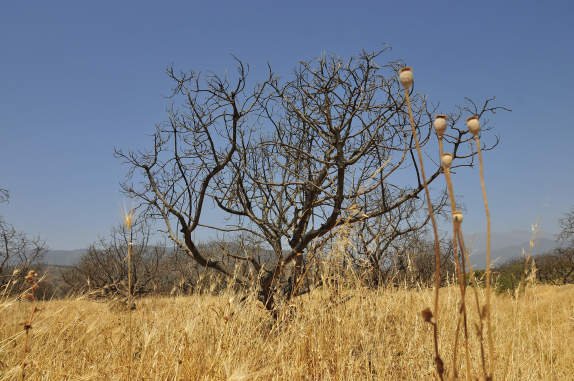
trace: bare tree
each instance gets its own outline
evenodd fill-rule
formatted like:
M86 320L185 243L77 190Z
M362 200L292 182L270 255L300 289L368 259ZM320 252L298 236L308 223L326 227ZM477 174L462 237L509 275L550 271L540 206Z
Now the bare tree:
M569 240L571 240L570 245L574 247L574 206L570 211L564 214L562 218L559 219L559 223L561 228L561 231L558 236L558 239L566 243Z
M9 198L9 192L5 189L0 188L0 203L3 202L7 202Z
M417 211L425 208L419 196L423 186L413 152L414 144L410 130L407 110L396 75L399 63L379 66L376 61L383 51L364 52L358 57L345 60L334 56L322 57L314 61L302 62L295 72L294 79L282 82L277 79L270 82L271 94L265 98L261 118L262 132L255 139L252 134L242 135L235 160L231 162L229 174L222 175L218 183L216 201L221 209L240 218L229 229L246 230L266 241L275 251L278 261L272 269L265 268L261 283L268 309L273 303L274 283L281 279L287 265L295 262L295 276L302 273L305 253L311 242L322 237L336 227L363 222L379 218L379 225L394 219L395 232L390 226L388 243L405 233L419 229L425 224L426 216L417 222L408 219ZM455 127L465 109L461 106L449 115L453 133L445 138L452 148L457 167L472 166L474 154L468 130ZM423 147L430 142L432 118L435 110L422 95L413 95L415 118ZM482 107L472 111L479 115L496 110L487 99ZM427 181L431 183L441 174L438 163ZM444 204L444 198L438 198L437 209Z
M163 245L150 245L150 229L144 222L134 225L129 231L122 225L113 229L108 239L103 238L95 244L91 245L81 259L79 264L62 274L62 278L72 291L95 291L105 296L122 295L127 294L128 263L126 259L128 245L132 245L132 258L131 262L132 282L131 295L142 295L156 290L164 275L161 270L166 254L167 248Z
M46 243L38 237L28 237L25 233L18 231L11 225L6 222L0 216L0 285L5 285L7 281L11 281L15 284L22 283L25 275L32 265L39 263L43 257L47 249ZM17 290L16 286L13 290Z
M551 252L536 256L535 259L537 270L537 276L539 280L549 283L561 284L574 283L574 208L563 215L559 220L561 231L558 235L558 239L563 243L562 247L557 248Z
M538 280L545 283L558 284L563 284L574 283L574 247L557 248L550 252L545 254L538 255L534 258L537 270L536 273Z
M399 62L381 66L376 62L383 51L364 52L351 60L328 56L299 64L292 79L283 81L270 70L265 81L248 92L246 88L247 71L244 64L238 61L238 74L233 86L230 79L212 75L202 81L198 73L175 74L172 68L167 72L175 82L174 96L182 96L184 100L182 107L170 109L169 122L156 128L153 150L147 152L131 153L117 152L131 167L123 189L141 202L140 206L147 214L161 219L171 239L201 266L213 269L246 285L248 280L234 272L222 259L210 256L200 250L191 235L200 225L228 232L245 232L267 243L277 258L266 263L247 253L233 258L248 264L257 274L261 300L269 310L275 307L275 295L290 266L294 265L289 295L295 295L306 270L305 257L310 246L338 227L379 219L380 224L394 220L388 230L390 240L420 228L426 223L426 217L414 218L415 211L425 208L419 195L423 187L414 155L407 110L396 75ZM453 133L444 138L451 145L456 167L473 165L474 151L468 129L455 127L466 108L460 107L449 115ZM423 148L430 142L432 120L435 110L423 95L412 94L414 113ZM200 220L206 200L211 199L230 217L226 226L207 226ZM488 99L481 107L469 101L472 112L480 116L496 110ZM427 180L432 183L440 174L438 162ZM445 202L442 196L436 200L437 207ZM143 178L133 176L137 171Z
M249 68L237 59L238 71L235 80L213 74L205 77L197 73L177 73L170 67L166 73L175 82L172 97L184 99L180 106L174 105L169 112L169 121L156 127L153 150L142 152L125 152L117 149L115 154L129 165L129 173L122 187L125 192L140 201L138 208L147 216L161 220L171 240L202 267L209 268L228 276L233 276L233 269L228 268L221 260L213 258L202 252L192 234L198 229L210 186L218 174L229 165L237 149L238 137L242 129L256 114L266 87L266 82L249 90L245 87Z
M413 242L422 240L421 236L430 217L424 213L416 199L411 199L396 209L380 216L362 221L357 224L354 243L350 255L356 265L363 269L365 273L365 281L370 285L375 287L383 284L387 284L393 279L397 277L398 271L403 264L400 254L404 248L410 247ZM440 203L441 207L445 203Z

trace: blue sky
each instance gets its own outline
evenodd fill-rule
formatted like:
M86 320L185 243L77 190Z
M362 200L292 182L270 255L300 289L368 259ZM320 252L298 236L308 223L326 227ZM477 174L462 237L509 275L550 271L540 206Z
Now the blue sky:
M53 249L82 248L108 232L119 221L123 199L118 186L126 170L113 156L113 148L140 148L149 146L154 124L165 120L170 83L163 71L170 63L181 69L221 72L234 69L231 53L250 63L254 76L263 73L268 60L279 74L286 76L299 60L317 57L323 52L349 56L389 44L393 50L382 59L402 59L415 69L417 91L427 94L446 112L466 96L477 99L496 95L499 104L512 108L512 113L500 113L490 118L502 140L497 150L486 154L487 184L495 231L524 230L541 218L543 231L558 231L557 218L574 204L574 162L572 155L574 136L572 121L574 78L574 6L572 2L407 1L251 2L116 2L43 2L22 1L3 3L0 21L0 186L11 192L10 204L0 204L0 215L21 230L44 237ZM456 194L464 194L466 231L484 231L484 214L476 169L459 172L454 180Z

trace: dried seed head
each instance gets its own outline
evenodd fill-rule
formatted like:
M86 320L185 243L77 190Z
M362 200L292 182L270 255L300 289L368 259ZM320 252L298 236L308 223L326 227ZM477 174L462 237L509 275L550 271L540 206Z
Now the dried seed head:
M423 320L430 323L433 316L432 312L431 312L430 308L426 308L421 312Z
M481 319L485 319L487 317L488 311L486 304L485 306L483 306L481 313Z
M438 373L442 375L444 372L444 364L441 358L437 356L435 359L436 364Z
M463 219L463 215L461 211L457 210L453 212L453 221L458 224L462 223Z
M453 158L452 154L448 153L444 153L441 158L441 162L444 168L450 168Z
M25 277L26 282L30 284L34 284L36 281L38 276L36 272L34 270L30 270L26 276Z
M480 122L479 124L478 116L471 116L473 117L469 117L466 122L469 130L472 134L476 136L479 133L480 129Z
M438 136L442 136L446 130L447 126L446 117L447 119L446 115L445 115L440 114L435 116L434 124L434 128L436 133Z
M401 84L405 89L409 88L412 84L413 80L413 77L412 68L408 67L404 67L400 69L399 73L399 77Z
M123 215L125 225L128 230L130 230L133 222L134 210L132 209L129 211L124 213L124 217Z

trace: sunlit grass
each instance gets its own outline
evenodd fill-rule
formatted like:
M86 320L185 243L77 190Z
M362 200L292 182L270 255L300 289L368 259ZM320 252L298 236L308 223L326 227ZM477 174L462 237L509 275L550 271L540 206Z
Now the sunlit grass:
M147 298L139 301L137 310L132 311L133 343L132 379L173 380L296 380L300 379L319 380L431 380L434 373L431 327L422 320L419 306L432 304L432 290L413 290L391 289L378 291L351 289L334 296L334 291L321 290L296 299L275 324L260 303L249 299L243 305L227 294L215 296L198 295L174 298ZM125 354L130 352L127 312L111 307L110 303L76 299L63 301L37 302L43 311L35 320L28 351L27 379L60 380L70 379L95 380L114 380L127 379L130 365ZM505 295L493 297L492 321L496 356L494 374L496 380L567 380L574 374L574 287L534 286L517 298ZM11 301L0 308L0 380L19 379L23 337L22 321L26 320L30 307L28 302ZM441 288L441 308L445 313L439 342L449 362L456 323L458 291L455 287ZM472 348L471 364L474 374L480 374L479 348ZM331 307L332 303L348 294L354 295L347 301ZM474 311L468 311L471 327L479 320ZM471 329L471 346L478 345L475 329ZM482 288L478 293L484 298Z

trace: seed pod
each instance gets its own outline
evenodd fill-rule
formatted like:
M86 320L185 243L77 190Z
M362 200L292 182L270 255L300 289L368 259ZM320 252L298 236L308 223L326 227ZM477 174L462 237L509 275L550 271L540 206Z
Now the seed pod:
M452 217L453 215L453 220L454 222L459 224L462 223L463 219L463 215L461 211L457 210L455 212L454 210Z
M469 117L466 122L469 130L472 134L476 136L480 130L480 124L478 118L478 116L471 116L473 117Z
M441 158L441 162L444 167L446 168L450 168L453 158L453 156L449 153L444 153Z
M446 117L447 119L446 115L445 115L440 114L435 116L434 124L434 128L436 133L438 136L442 136L446 130L447 126Z
M431 322L431 320L433 316L432 312L431 312L430 308L426 308L421 312L423 320L426 322Z
M28 284L32 284L36 281L37 277L37 273L34 270L30 270L26 276L25 277L26 282L30 283Z
M412 68L408 67L405 67L399 70L399 77L401 84L404 88L409 88L411 85L413 81L413 77Z

